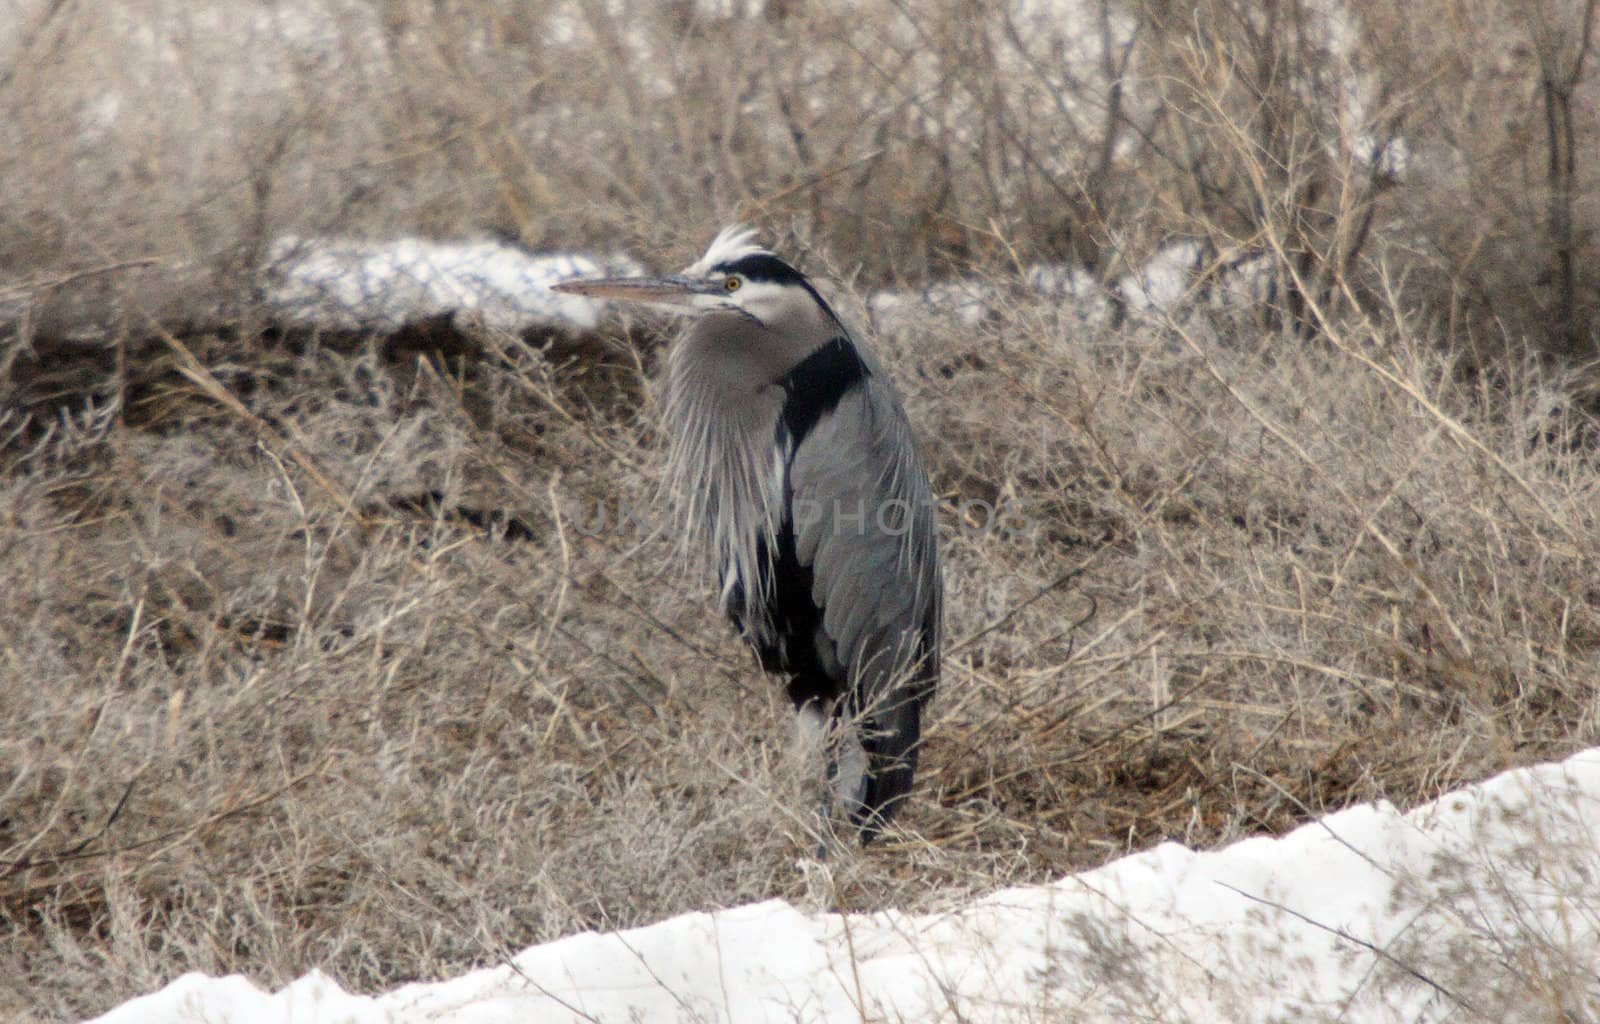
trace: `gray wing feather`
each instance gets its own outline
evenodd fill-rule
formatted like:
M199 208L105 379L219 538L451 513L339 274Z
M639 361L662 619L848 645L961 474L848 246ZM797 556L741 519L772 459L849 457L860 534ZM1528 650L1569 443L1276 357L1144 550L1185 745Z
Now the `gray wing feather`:
M933 606L938 575L931 493L897 401L879 377L871 377L826 413L796 451L790 469L790 485L796 508L810 513L796 516L796 555L813 569L813 597L824 613L824 626L846 660L859 662L900 645L901 634L922 629Z
M875 373L845 395L834 409L824 414L795 451L789 470L797 559L813 568L813 599L822 610L823 628L848 672L849 711L865 715L877 735L863 740L874 762L875 793L870 785L865 806L874 815L885 818L910 787L920 729L920 707L931 694L939 672L940 578L932 496L903 411L884 377Z

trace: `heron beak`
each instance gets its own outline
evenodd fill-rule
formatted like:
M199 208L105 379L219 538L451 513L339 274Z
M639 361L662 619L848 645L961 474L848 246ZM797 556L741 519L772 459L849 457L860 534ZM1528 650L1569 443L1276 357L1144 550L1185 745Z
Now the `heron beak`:
M695 298L712 290L705 284L683 276L674 275L663 277L618 277L563 281L550 286L556 291L599 299L606 299L637 304L693 308L697 305Z

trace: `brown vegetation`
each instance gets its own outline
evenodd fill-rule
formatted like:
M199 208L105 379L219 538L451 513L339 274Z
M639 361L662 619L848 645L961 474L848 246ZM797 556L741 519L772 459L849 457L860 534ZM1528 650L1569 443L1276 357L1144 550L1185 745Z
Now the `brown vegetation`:
M381 340L272 331L248 302L254 257L279 233L514 237L534 248L624 248L664 266L685 264L723 220L752 218L856 308L872 287L963 274L991 279L1007 297L978 325L920 312L880 325L879 349L906 396L946 506L949 666L903 833L838 866L844 905L922 907L1087 866L1164 839L1211 846L1364 799L1414 804L1462 782L1593 744L1600 641L1600 480L1593 421L1594 153L1590 4L1545 5L1525 23L1467 0L1413 4L1354 2L1340 19L1304 3L1087 4L1076 21L959 4L928 16L818 3L767 4L764 15L713 16L694 5L430 3L192 4L166 22L152 0L110 19L36 2L0 46L0 371L0 934L0 1009L58 1019L95 1011L193 968L280 983L316 964L363 989L455 971L541 939L774 896L813 900L796 862L814 848L809 804L796 798L785 703L714 613L709 582L674 559L671 537L617 526L615 509L653 509L659 465L649 381L667 326L640 322L582 342L484 332ZM1085 319L1013 284L1029 261L1064 260L1111 284L1172 238L1200 241L1206 259L1182 316ZM1202 294L1248 257L1267 258L1276 284L1262 308L1213 308ZM1399 137L1410 148L1403 174L1370 147Z

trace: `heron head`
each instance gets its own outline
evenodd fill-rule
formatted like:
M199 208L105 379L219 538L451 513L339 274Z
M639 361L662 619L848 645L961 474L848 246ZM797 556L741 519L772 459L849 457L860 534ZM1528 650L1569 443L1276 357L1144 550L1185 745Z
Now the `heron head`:
M790 320L813 317L820 311L832 320L832 312L802 274L776 255L754 243L755 230L736 225L722 230L702 257L679 274L656 277L614 277L560 282L552 287L557 291L654 307L681 314L728 314L747 318L775 330L782 330Z

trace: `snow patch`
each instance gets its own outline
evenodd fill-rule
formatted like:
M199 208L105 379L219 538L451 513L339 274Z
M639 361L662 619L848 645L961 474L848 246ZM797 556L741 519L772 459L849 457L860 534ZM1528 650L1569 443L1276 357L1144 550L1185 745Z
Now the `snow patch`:
M412 984L380 996L352 995L316 971L272 995L237 977L210 979L192 974L100 1017L98 1024L298 1022L509 1024L515 1021L1018 1020L1122 1021L1127 1019L1432 1021L1458 1017L1472 995L1453 990L1462 979L1523 970L1518 942L1585 964L1600 954L1600 926L1589 900L1600 861L1600 749L1555 764L1508 772L1402 815L1386 803L1356 806L1277 838L1252 838L1214 852L1194 852L1171 842L1053 884L1004 890L949 914L806 914L780 901L685 916L626 932L581 934L523 951L511 963L435 984Z
M328 330L393 332L405 326L445 316L456 322L509 331L545 328L588 331L597 325L601 304L587 298L553 292L550 286L560 281L603 274L639 274L639 266L626 258L597 259L575 254L534 255L496 241L446 243L407 238L385 243L332 239L302 239L286 237L271 244L266 260L264 301L279 319L291 326Z
M1064 314L1073 315L1086 324L1109 324L1118 305L1129 316L1157 319L1180 314L1204 297L1216 306L1249 308L1267 304L1272 298L1273 276L1271 259L1261 254L1247 254L1227 262L1208 260L1200 241L1180 240L1161 247L1137 270L1121 275L1109 289L1083 268L1053 263L1029 264L1015 279L961 279L939 282L914 290L895 289L876 292L866 299L867 311L878 330L894 331L915 329L918 316L934 316L972 327L999 313L1005 296L1030 295L1056 302Z

